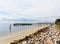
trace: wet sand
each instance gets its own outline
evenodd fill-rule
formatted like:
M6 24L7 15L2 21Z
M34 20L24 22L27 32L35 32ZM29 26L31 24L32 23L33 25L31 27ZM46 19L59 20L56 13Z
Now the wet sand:
M35 28L29 30L26 30L26 31L22 31L22 33L21 34L19 34L20 32L14 32L9 34L8 37L5 37L5 39L0 39L0 44L9 44L15 40L18 40L24 38L25 36L27 36L37 31L38 30L48 26L40 26L40 27L35 27ZM14 36L12 36L14 34ZM12 34L12 35L11 34Z

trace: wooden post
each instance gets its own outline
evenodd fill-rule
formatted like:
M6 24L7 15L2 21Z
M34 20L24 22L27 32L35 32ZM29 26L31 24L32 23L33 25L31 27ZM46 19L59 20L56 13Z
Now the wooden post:
M11 33L11 25L10 23L9 30Z

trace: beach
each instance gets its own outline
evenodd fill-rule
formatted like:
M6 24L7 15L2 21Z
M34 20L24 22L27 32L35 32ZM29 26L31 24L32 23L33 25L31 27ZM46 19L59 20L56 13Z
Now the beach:
M1 37L5 39L1 39L0 42L0 44L9 44L15 40L18 40L24 38L24 37L29 35L37 31L38 30L43 28L47 26L38 26L40 27L36 27L30 30L22 31L21 35L20 33L19 35L20 32L19 31L17 32L13 32L9 34L9 35L4 38L5 37ZM11 34L12 34L12 35L11 36ZM15 36L12 36L13 35Z
M28 31L28 34L26 32L24 36L20 36L24 38L19 39L16 40L16 39L13 42L11 42L11 44L56 44L60 42L60 31L58 31L58 29L55 27L55 25L51 25L46 27L46 26L42 28L38 28L38 29L36 28L35 29L37 29L37 30L33 30L31 32L33 31L33 33L31 33ZM26 36L25 35L26 35ZM24 37L25 36L25 37Z

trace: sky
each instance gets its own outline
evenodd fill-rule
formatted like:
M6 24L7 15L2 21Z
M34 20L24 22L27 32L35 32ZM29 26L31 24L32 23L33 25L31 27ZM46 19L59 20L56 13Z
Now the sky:
M26 18L28 19L33 18L43 17L54 16L60 16L60 0L0 0L0 21L5 21L5 20L9 21L10 20L11 21L17 19L18 19L19 22L19 19Z

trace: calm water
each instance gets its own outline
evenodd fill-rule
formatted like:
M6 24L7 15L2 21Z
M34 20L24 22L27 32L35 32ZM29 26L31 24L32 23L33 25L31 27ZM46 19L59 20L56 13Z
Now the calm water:
M22 31L30 29L36 27L38 25L34 26L35 25L29 26L13 26L12 24L11 30L14 31ZM5 23L1 24L0 25L0 34L2 34L10 32L9 29L9 24Z

